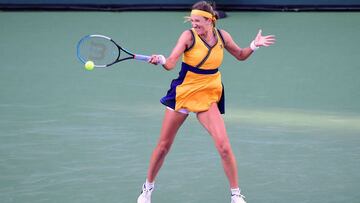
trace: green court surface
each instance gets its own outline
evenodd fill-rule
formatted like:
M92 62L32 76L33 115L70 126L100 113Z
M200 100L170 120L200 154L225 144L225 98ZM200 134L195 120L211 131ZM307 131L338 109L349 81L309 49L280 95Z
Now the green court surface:
M143 54L161 53L168 55L183 30L188 29L190 25L182 22L186 12L0 12L0 203L99 203L135 203L146 174L149 158L157 140L164 110L159 100L166 92L172 78L176 77L179 69L168 72L159 67L136 61L127 61L107 69L86 71L76 58L75 47L81 37L88 34L106 34L130 50ZM259 28L263 28L263 34L275 34L278 42L273 47L260 49L247 61L239 62L227 53L221 70L226 91L227 111L224 117L229 135L238 163L241 188L249 203L357 203L360 198L360 65L359 60L360 12L299 12L228 12L228 18L218 21L218 27L227 30L242 47L249 45ZM230 202L229 188L217 153L211 139L192 114L181 129L163 168L160 172L153 197L153 203L222 203Z

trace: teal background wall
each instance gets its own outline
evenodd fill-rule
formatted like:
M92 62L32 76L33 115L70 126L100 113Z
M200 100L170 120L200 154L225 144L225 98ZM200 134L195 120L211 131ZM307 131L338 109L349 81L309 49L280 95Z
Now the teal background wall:
M146 5L153 4L158 4L171 5L182 4L182 5L186 4L191 5L198 0L185 0L181 1L175 0L151 0L153 1L141 0L128 1L122 0L104 0L100 1L94 0L30 0L32 1L26 0L0 0L0 4L71 4L108 4L129 5L148 4ZM313 5L317 6L326 5L360 5L360 0L315 0L317 1L311 0L286 0L282 1L278 0L235 0L231 1L225 0L214 1L218 4L225 5Z

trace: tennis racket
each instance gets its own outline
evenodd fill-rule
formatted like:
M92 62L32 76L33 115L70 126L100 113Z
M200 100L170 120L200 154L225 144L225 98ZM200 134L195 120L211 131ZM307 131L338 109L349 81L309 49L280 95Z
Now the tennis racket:
M123 48L112 39L109 37L102 35L87 35L80 39L77 45L77 56L80 61L84 64L88 61L92 61L94 63L94 67L100 68L104 68L125 60L133 59L147 62L152 57L145 55L135 54ZM160 55L160 64L165 64L166 60L164 56Z

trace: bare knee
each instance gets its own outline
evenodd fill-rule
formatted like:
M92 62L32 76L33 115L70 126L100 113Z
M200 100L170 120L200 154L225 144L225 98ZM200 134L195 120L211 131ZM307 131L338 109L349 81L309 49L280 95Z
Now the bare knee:
M166 156L170 149L172 144L172 142L166 141L160 141L157 146L156 149L158 152L160 156Z
M223 160L228 160L233 156L232 151L230 144L231 143L226 142L222 142L217 145L217 149L219 153L219 154Z

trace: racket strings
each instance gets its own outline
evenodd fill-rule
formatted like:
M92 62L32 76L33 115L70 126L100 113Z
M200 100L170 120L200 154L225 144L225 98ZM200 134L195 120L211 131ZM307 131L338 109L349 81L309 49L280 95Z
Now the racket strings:
M89 37L85 39L84 39L80 45L79 48L79 54L84 61L93 61L96 67L97 66L102 66L111 64L115 62L119 57L120 52L119 51L118 47L111 41L105 38L99 37Z

